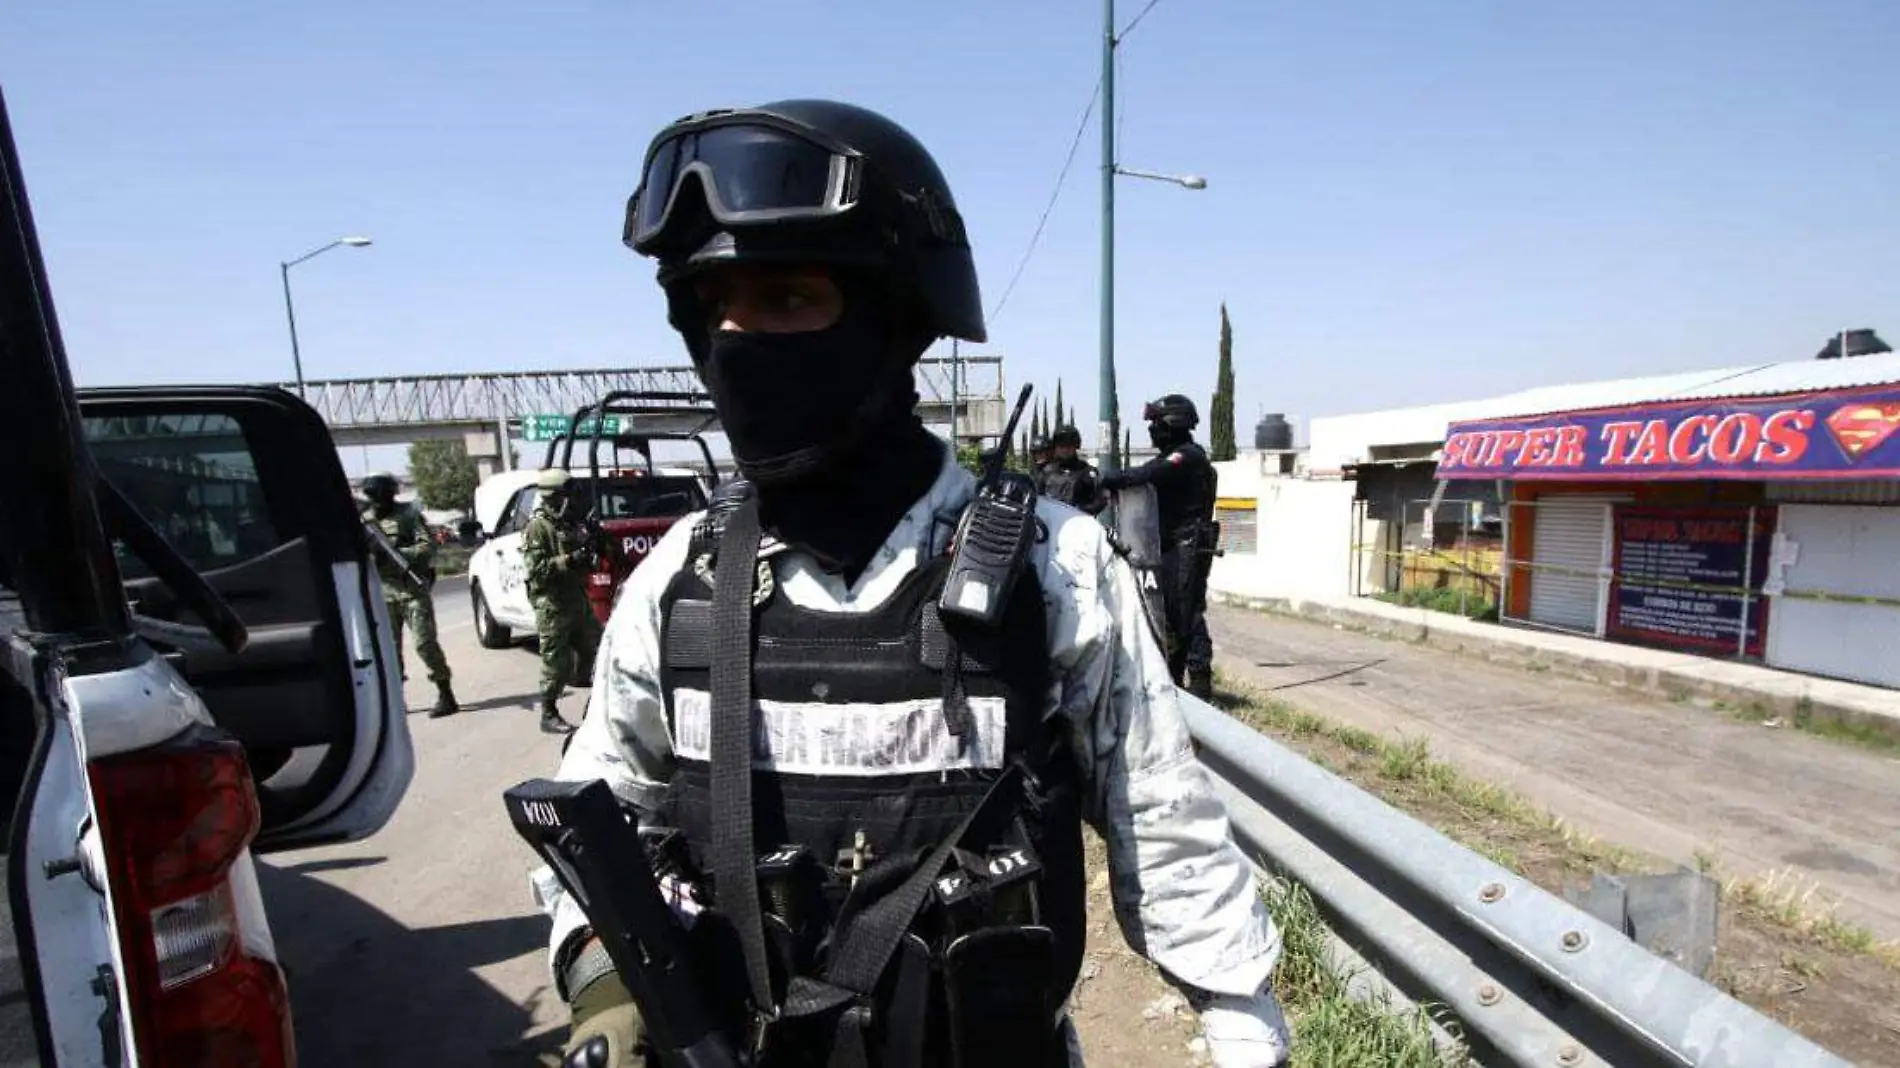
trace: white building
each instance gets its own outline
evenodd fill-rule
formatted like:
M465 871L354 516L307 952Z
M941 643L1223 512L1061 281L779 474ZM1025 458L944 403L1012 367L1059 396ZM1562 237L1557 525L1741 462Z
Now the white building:
M1315 419L1297 465L1276 454L1250 453L1218 467L1226 554L1213 565L1213 590L1257 597L1330 601L1377 595L1456 611L1488 604L1505 623L1741 659L1833 677L1900 687L1900 353L1763 365L1534 389L1490 399Z

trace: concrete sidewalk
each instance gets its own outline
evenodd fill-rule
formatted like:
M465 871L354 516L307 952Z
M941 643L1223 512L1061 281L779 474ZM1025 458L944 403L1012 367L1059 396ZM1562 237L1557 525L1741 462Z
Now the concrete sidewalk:
M1870 728L1900 741L1900 691L1782 671L1770 668L1526 628L1476 621L1428 609L1399 606L1367 598L1328 600L1250 597L1209 591L1211 601L1329 623L1364 632L1410 641L1500 664L1538 670L1672 700L1686 699L1757 711L1765 718L1828 720Z

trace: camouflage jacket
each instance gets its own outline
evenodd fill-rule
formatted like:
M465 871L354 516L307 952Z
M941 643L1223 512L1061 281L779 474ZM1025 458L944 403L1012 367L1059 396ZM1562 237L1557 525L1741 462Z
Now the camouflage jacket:
M361 518L366 525L380 531L401 556L408 561L412 569L426 577L430 575L430 567L434 553L434 545L426 523L415 509L400 504L388 514L379 518L372 510L363 512ZM411 580L400 573L395 564L380 553L374 553L376 566L384 587L385 596L392 599L414 595Z
M521 544L526 589L531 597L579 598L585 596L584 575L573 563L572 554L582 545L578 530L557 517L544 507L537 506L523 530Z

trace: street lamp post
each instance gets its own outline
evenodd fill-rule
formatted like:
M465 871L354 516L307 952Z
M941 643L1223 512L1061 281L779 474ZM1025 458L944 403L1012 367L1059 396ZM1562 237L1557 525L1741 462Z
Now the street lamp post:
M358 236L340 238L292 260L280 263L280 271L282 280L296 380L300 397L304 395L305 383L301 360L289 275L289 269L337 247L348 247L359 248L373 244L370 238Z
M1114 103L1114 69L1116 34L1114 0L1104 0L1104 18L1102 60L1101 161L1101 253L1098 414L1101 452L1099 465L1106 474L1119 469L1116 448L1119 442L1117 389L1114 359L1114 181L1115 174Z
M1101 266L1099 378L1099 408L1100 442L1099 467L1110 474L1119 469L1117 450L1120 440L1114 347L1114 180L1118 175L1167 182L1195 191L1207 188L1204 178L1191 175L1174 175L1122 167L1117 164L1114 130L1114 53L1119 42L1115 25L1115 0L1104 0L1104 16L1102 57L1101 166Z

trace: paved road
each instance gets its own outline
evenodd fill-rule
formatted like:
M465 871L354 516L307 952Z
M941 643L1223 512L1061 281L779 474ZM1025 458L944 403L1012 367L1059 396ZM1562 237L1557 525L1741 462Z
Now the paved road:
M367 842L266 857L259 870L276 940L290 977L302 1064L313 1067L394 1065L535 1065L541 1052L556 1050L566 1012L545 978L546 920L533 906L526 877L533 856L514 834L501 808L500 791L527 777L547 773L558 763L559 740L538 732L534 704L539 665L530 648L484 651L474 640L464 583L447 579L438 589L438 622L465 713L437 721L414 715L409 721L417 750L417 772L408 794L388 828ZM413 707L426 707L433 695L425 680L411 679L408 697ZM562 702L571 719L583 709L586 691L577 691Z
M1225 607L1209 611L1218 666L1318 715L1380 731L1427 737L1435 754L1487 781L1512 787L1600 838L1691 864L1698 850L1713 850L1728 872L1751 875L1789 868L1844 897L1842 911L1889 938L1900 936L1900 762L1787 729L1769 729L1688 705L1659 702L1585 682L1559 679L1322 625Z

